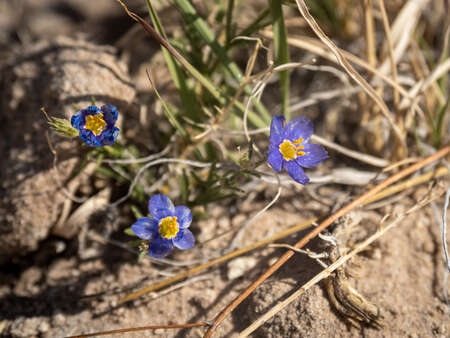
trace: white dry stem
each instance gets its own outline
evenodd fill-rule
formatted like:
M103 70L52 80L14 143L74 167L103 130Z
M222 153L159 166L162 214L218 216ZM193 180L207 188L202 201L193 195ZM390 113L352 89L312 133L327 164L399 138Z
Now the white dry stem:
M384 227L380 226L378 231L364 241L360 243L352 250L338 259L321 272L314 277L286 299L280 302L259 318L248 327L240 333L239 338L246 337L258 328L266 321L272 317L296 299L314 285L326 278L334 271L344 264L346 262L382 236L396 225L408 215L413 212L428 204L432 200L426 200L417 204L405 213L399 216L390 224Z
M333 170L328 174L322 174L314 173L308 174L311 183L320 184L325 184L332 183L350 185L367 185L371 181L376 178L382 179L386 177L385 175L379 175L378 173L374 172L358 170L353 168L338 168ZM273 174L265 172L257 172L262 175L261 180L273 184L277 184L277 181ZM286 175L280 175L280 179L282 186L298 186L298 184Z
M300 68L314 71L318 71L331 73L339 79L344 84L344 88L339 88L341 89L323 91L310 94L307 99L305 99L298 103L290 106L291 113L293 112L314 104L318 103L319 101L332 99L336 97L348 97L353 94L360 92L362 90L360 86L354 87L351 86L347 73L344 72L334 67L330 66L316 65L311 65L305 64ZM279 111L279 108L275 109Z
M321 65L308 65L306 64L302 66L302 69L305 69L313 71L327 72L332 74L334 75L348 87L352 87L351 86L347 73L344 72L336 68L331 66Z
M443 213L441 233L441 236L443 244L444 256L447 267L444 271L443 284L443 292L446 303L450 308L450 303L448 297L447 285L447 281L448 275L450 271L450 266L448 249L447 242L447 211L449 206L450 198L450 186L447 190L445 197ZM443 162L447 167L449 173L450 175L450 165L444 160Z
M390 62L393 80L398 84L398 76L397 67L394 55L392 38L391 37L391 31L389 21L384 3L384 0L378 0L378 3L382 16L383 25L385 32L386 39L389 58L389 62ZM394 104L396 108L399 101L399 94L397 89L394 89Z
M441 235L443 243L444 252L447 269L450 273L450 265L448 249L447 242L447 235L446 237L447 231L447 211L449 206L450 196L450 189L449 187L446 193L443 216L442 221L442 233Z
M294 246L287 244L282 243L280 244L270 244L267 246L272 247L281 247L286 248L291 250L305 255L317 261L322 267L327 268L327 265L320 259L323 258L328 258L329 256L327 252L320 253L316 253L311 251L308 249L305 250L296 248Z
M448 251L446 237L446 230L447 226L446 221L446 211L448 207L448 199L450 194L450 188L449 188L445 197L444 208L444 215L442 218L437 206L433 201L431 204L433 214L439 226L441 237L444 253L444 258L446 265L444 270L443 281L443 295L447 305L450 306L447 290L446 281L447 277L450 267L448 261Z
M325 139L320 137L316 135L312 135L311 140L320 144L343 154L347 156L361 161L368 164L378 167L385 167L389 165L389 161L356 151L343 147L338 144Z
M161 157L165 155L170 151L173 142L169 142L169 143L161 152L147 156L147 157L140 158L122 159L103 159L102 162L106 163L127 164L133 164L142 163L154 160Z
M321 101L333 99L337 97L340 98L344 97L345 98L349 97L354 94L361 92L362 90L360 86L351 87L340 89L328 90L311 93L307 98L298 103L292 104L290 107L291 113L296 112L307 107L314 105Z
M391 31L392 44L395 46L393 54L395 63L399 61L404 54L409 44L412 35L417 25L421 13L430 0L409 0L397 16L392 26ZM391 62L387 58L379 68L379 71L384 74L388 74L391 69Z
M239 243L245 230L258 218L265 212L273 205L274 205L279 198L281 194L282 190L282 187L280 179L278 174L275 175L275 176L277 180L278 188L277 192L273 199L262 209L260 210L245 223L239 230L234 237L226 251L228 252L232 251L241 245Z
M292 36L288 38L288 44L294 47L303 49L320 56L332 62L338 63L335 56L326 47L326 45L319 40L305 36L300 36L294 37ZM373 80L374 84L378 78L383 80L386 83L398 90L401 95L408 98L408 93L403 87L399 85L400 82L405 81L409 84L411 82L409 78L405 80L404 77L399 77L399 82L398 84L389 77L379 71L360 58L346 51L338 49L350 62L351 62L359 66L372 73L377 76ZM274 38L273 32L266 30L261 32L264 37L272 39Z
M325 139L321 137L316 135L312 135L310 140L317 143L341 153L347 156L376 167L384 167L389 166L390 162L381 158L380 158L363 153L344 147L334 142ZM259 128L251 131L247 131L247 136L252 135L264 133L268 132L271 128ZM224 134L235 135L242 135L245 134L241 131L222 130Z
M350 64L338 48L326 35L309 12L304 0L296 0L297 6L301 14L308 23L310 27L322 41L334 54L338 62L347 72L352 79L362 87L369 97L371 97L377 104L390 125L401 145L406 149L405 137L394 121L390 111L381 97L367 82Z
M168 163L178 163L200 168L204 168L211 167L213 163L207 163L196 161L185 160L174 158L161 158L150 162L141 167L134 178L132 182L126 195L109 205L112 206L116 206L128 199L132 192L140 177L145 170L151 167L159 164Z
M69 184L69 188L66 188L63 183L59 172L58 163L58 156L57 152L52 143L48 132L46 132L46 136L47 140L50 150L53 155L53 168L55 172L56 183L61 190L63 194L67 199L76 203L82 203L88 198L82 197L84 198L79 198L73 195L73 191L74 192L78 186L78 182L74 181L74 180ZM91 173L93 167L86 166L83 171L88 171Z
M413 107L417 104L420 98L419 94L424 92L431 84L446 74L450 71L450 58L448 58L437 66L426 78L419 81L410 89L408 96L413 99L411 103L407 100L403 99L400 104L400 109L403 109L409 106Z

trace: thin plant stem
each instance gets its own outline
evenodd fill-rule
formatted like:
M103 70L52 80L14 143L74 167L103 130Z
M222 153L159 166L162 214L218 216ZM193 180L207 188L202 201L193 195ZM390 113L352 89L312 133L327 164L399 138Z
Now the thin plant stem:
M135 299L140 296L149 292L155 291L168 286L177 281L193 275L211 267L220 264L240 255L244 254L259 247L290 235L296 232L304 229L311 225L317 219L312 219L308 221L292 227L271 237L253 244L244 248L237 250L194 268L168 279L160 283L152 285L135 293L129 295L120 301L122 303ZM418 184L426 182L432 178L436 178L447 174L448 172L447 168L441 167L436 171L424 174L393 186L378 193L371 198L369 198L362 204L365 205L389 196Z
M350 64L339 50L338 48L326 35L309 12L304 0L296 0L297 5L300 12L311 28L322 41L323 43L327 45L334 54L339 63L347 72L352 79L361 86L364 90L377 104L393 130L400 148L398 150L403 157L407 154L407 148L404 134L396 124L392 117L389 109L386 104L380 96L367 82Z
M180 66L176 62L174 58L171 54L166 48L162 48L162 52L166 61L168 68L173 80L173 82L179 93L183 108L186 114L194 116L198 118L201 112L198 107L195 96L192 90L188 87L186 79L184 74ZM167 40L167 37L161 24L158 16L152 5L151 0L146 0L146 2L150 17L154 26L156 30L163 38Z
M322 222L293 246L299 249L303 247L312 239L325 229L335 222L339 218L356 208L362 205L368 199L393 183L437 160L447 155L450 151L450 146L447 146L436 153L406 168L377 185L336 212ZM291 250L288 251L279 259L273 264L224 309L223 309L215 319L212 325L205 334L205 338L211 337L222 321L260 285L283 265L293 256L295 252Z
M413 212L418 210L429 202L427 201L417 206L415 206L386 226L382 228L363 242L359 243L356 247L347 254L341 257L335 262L327 267L311 279L286 299L280 302L260 317L239 334L239 338L246 337L253 332L266 321L284 308L314 285L326 278L334 271L344 264L347 261L363 250L369 245L379 238L395 226L408 215Z
M382 16L383 25L385 32L388 51L391 64L392 77L394 82L398 83L398 77L397 68L394 56L393 49L393 44L391 36L391 32L390 28L389 21L384 3L384 0L377 0ZM400 98L399 93L397 87L393 87L394 91L394 105L398 114L398 106Z
M209 91L212 96L222 104L225 104L227 100L219 90L215 86L212 82L211 82L185 59L176 49L155 31L155 29L139 16L129 10L122 0L116 0L124 9L131 18L141 24L146 31L149 32L156 41L167 49L178 62L198 81ZM267 122L253 112L249 112L249 118L256 127L263 127L267 125ZM239 102L235 101L235 105L242 113L244 110L244 106Z
M288 236L294 233L305 229L313 224L317 220L314 218L299 224L275 235L263 240L257 242L244 248L236 250L230 253L215 259L211 261L188 270L182 273L156 284L150 285L150 286L128 295L119 301L120 304L130 301L150 292L158 290L187 277L194 275L211 267L225 262L235 257L243 254L272 242Z

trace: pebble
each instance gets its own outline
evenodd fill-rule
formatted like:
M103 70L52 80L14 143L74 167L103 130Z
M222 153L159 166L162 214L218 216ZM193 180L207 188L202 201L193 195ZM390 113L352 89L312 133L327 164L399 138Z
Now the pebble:
M229 280L232 280L242 276L255 266L257 264L257 260L255 258L251 257L243 257L233 260L228 263L228 271L227 276Z
M39 326L38 329L41 333L45 333L49 331L50 327L50 325L48 321L46 320L44 321L42 321Z
M61 326L65 324L66 320L66 319L65 315L61 313L58 313L53 316L53 325L56 326Z

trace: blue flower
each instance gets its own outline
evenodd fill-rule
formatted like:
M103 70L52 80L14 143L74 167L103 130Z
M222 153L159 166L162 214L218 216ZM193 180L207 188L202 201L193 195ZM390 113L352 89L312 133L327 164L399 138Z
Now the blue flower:
M116 107L110 104L106 104L99 108L95 106L90 106L77 112L71 117L71 125L79 131L79 137L89 146L105 146L114 144L117 138L119 131L114 125L118 117L118 111Z
M270 143L267 161L276 172L281 172L284 167L288 173L295 181L304 185L310 181L304 172L303 168L309 168L317 165L328 157L327 151L320 145L308 143L308 139L313 135L313 123L308 119L304 117L296 118L286 124L286 119L280 115L272 119L269 139Z
M192 248L195 243L194 237L192 233L188 228L192 221L192 214L189 208L185 206L174 206L170 199L166 196L162 194L157 194L150 198L148 207L151 217L144 217L139 219L130 227L139 238L150 241L149 248L149 254L154 257L159 258L165 257L172 252L174 246L182 250Z

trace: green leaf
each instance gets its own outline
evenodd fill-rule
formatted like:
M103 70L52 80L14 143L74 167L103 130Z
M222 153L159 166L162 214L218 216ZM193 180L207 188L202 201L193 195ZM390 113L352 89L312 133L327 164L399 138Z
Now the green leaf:
M136 235L131 228L130 226L130 228L126 228L123 232L128 235L131 236L137 237L136 236Z

